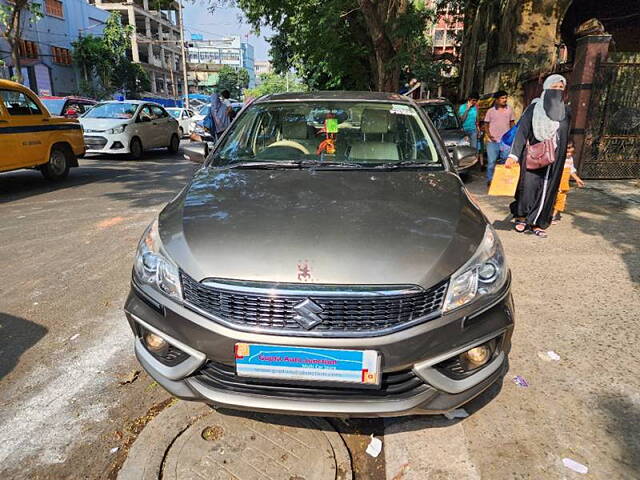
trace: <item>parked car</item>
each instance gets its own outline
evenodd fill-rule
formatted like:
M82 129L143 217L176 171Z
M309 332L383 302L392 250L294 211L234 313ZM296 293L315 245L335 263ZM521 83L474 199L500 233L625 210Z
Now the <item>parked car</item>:
M84 129L84 139L87 146L87 153L116 154L126 154L133 159L140 159L144 150L161 147L166 147L170 152L174 153L178 152L180 140L178 123L162 106L150 102L133 100L109 101L99 103L83 116L80 121Z
M56 181L66 178L70 168L79 166L77 157L85 153L85 148L81 127L77 120L52 116L34 92L15 82L0 79L0 161L0 172L26 168L38 168L48 180Z
M433 122L445 144L451 156L454 154L454 149L458 146L470 146L470 140L462 128L462 124L456 112L455 106L448 100L444 98L438 98L417 101L418 103L427 113L432 122ZM464 158L458 159L457 167L458 173L465 173L478 162L477 156L475 153Z
M178 120L180 137L186 136L193 131L195 124L194 117L195 113L193 110L182 108L176 107L167 108L168 113L175 119Z
M42 102L47 108L52 115L63 116L69 118L77 118L83 115L87 111L94 106L97 102L94 100L78 97L67 97L45 96L41 96L40 98Z
M160 213L142 235L135 257L131 289L124 308L135 337L135 354L146 371L174 396L230 408L309 415L387 416L444 412L462 405L504 377L514 320L510 275L499 238L459 178L434 127L422 109L406 96L369 92L313 92L264 96L242 111L186 187ZM184 147L191 159L199 162L204 144Z
M193 118L194 124L201 123L207 115L209 111L210 106L208 104L200 107L199 109L192 118Z

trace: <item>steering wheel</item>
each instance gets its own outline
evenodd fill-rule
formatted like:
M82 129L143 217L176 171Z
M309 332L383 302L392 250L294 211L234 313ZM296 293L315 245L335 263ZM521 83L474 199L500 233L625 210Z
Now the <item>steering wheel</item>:
M300 151L305 155L309 155L308 149L301 144L297 142L290 140L281 140L273 143L267 146L267 148L278 147L286 147L293 148Z

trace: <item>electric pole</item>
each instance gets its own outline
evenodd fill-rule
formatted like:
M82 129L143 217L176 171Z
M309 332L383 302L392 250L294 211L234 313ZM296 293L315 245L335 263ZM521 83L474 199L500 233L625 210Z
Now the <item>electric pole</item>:
M183 80L183 93L185 97L185 108L189 109L190 107L188 87L187 65L184 35L183 15L182 4L182 0L178 0L179 13L180 19L180 29L181 51L182 58Z

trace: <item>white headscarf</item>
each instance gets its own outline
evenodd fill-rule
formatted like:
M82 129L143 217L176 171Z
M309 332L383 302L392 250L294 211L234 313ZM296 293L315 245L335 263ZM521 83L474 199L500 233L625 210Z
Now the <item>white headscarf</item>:
M543 91L540 97L533 100L534 107L532 123L534 136L539 141L543 141L555 135L559 127L559 121L555 121L549 118L545 109L545 94L550 88L552 84L559 82L563 82L566 88L567 83L566 78L558 74L553 74L546 78L543 84Z

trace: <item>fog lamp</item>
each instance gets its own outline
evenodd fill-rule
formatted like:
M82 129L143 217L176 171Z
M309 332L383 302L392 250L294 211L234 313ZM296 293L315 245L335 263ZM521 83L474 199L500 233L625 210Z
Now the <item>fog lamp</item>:
M148 331L144 336L144 341L147 348L150 352L160 355L164 355L168 352L169 348L169 344L164 339L157 335Z
M487 363L491 356L491 350L487 344L475 347L462 354L462 356L469 364L472 368L476 368L483 365Z

